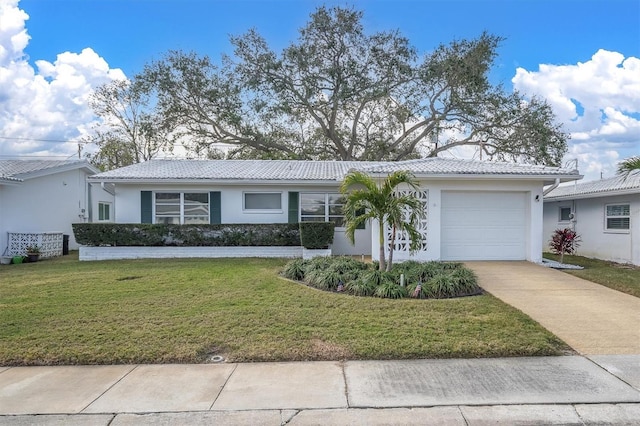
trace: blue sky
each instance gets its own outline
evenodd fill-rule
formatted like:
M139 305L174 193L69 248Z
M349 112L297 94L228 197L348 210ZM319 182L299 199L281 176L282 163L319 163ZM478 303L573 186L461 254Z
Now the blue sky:
M351 2L215 0L0 0L6 10L22 10L28 19L7 13L1 19L15 21L13 26L1 25L0 43L11 43L14 53L10 62L0 54L0 66L14 72L13 84L28 77L27 67L31 69L34 96L41 96L52 105L51 111L43 111L31 126L20 125L33 121L33 107L24 108L25 117L16 117L16 103L20 102L19 95L12 97L10 89L0 94L0 123L5 139L0 139L0 155L73 155L75 143L36 143L39 139L75 140L87 132L94 117L80 105L86 97L86 90L117 75L119 70L129 77L140 71L146 62L159 58L169 49L191 50L217 58L223 53L232 53L228 38L254 27L278 50L297 38L297 30L307 22L310 13L321 4L350 6L363 10L366 31L399 29L423 53L457 38L473 38L485 31L505 37L492 77L494 82L502 82L506 88L547 96L567 130L574 135L567 158L579 158L580 170L592 179L612 175L617 160L640 153L640 76L640 67L640 0L472 1L396 1L376 0ZM29 37L17 48L14 37L21 28ZM18 142L6 138L19 136L38 140ZM613 85L604 95L593 87ZM604 110L607 120L593 118ZM0 89L11 82L0 79ZM11 123L3 112L11 110ZM552 66L542 70L540 64Z
M315 8L322 5L352 6L365 12L365 26L370 31L399 29L421 52L428 52L440 43L446 43L454 39L476 37L484 30L507 38L501 48L496 78L509 82L518 66L534 70L540 63L571 64L587 60L599 49L614 50L629 56L640 57L640 1L636 0L551 0L510 0L388 1L378 0L346 2L291 0L280 1L218 0L22 0L19 4L30 16L27 27L32 39L25 51L32 59L54 60L57 54L65 51L78 52L90 46L113 67L121 68L128 76L138 72L147 61L159 57L169 49L191 50L217 58L222 53L231 53L228 36L242 34L254 26L276 48L281 49L297 37L297 29L304 25Z

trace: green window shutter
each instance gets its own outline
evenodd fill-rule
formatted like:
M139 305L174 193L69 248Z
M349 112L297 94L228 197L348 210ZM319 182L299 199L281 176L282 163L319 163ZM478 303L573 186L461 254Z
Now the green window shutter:
M291 190L288 194L288 223L298 223L299 219L298 220L299 210L299 192L291 192Z
M210 192L210 224L221 224L221 191Z
M152 191L141 191L141 223L153 223L152 216L153 216L152 199Z

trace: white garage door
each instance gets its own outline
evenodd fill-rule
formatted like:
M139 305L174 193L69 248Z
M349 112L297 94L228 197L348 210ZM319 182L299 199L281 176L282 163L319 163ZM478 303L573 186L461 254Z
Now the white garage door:
M471 192L443 191L441 203L442 207L441 236L441 259L446 260L524 260L526 256L526 192Z

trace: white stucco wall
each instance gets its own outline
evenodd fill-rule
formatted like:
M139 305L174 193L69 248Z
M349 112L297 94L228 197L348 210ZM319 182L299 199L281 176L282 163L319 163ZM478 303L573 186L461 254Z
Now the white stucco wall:
M73 170L25 180L20 185L0 185L0 251L4 251L7 244L7 232L28 232L32 233L49 232L60 232L70 235L69 245L72 250L78 248L73 235L71 223L87 221L87 199L86 172L82 170Z
M141 223L141 191L151 191L204 192L221 191L221 223L288 223L288 192L313 193L334 193L339 192L338 185L334 186L270 185L228 185L224 186L190 185L148 184L144 185L118 184L115 189L116 200L114 204L115 214L115 223ZM343 228L336 228L334 237L333 252L339 254L369 255L371 251L371 235L370 226L363 230L356 230L355 245L351 245L345 236ZM243 209L243 196L244 192L277 192L281 194L281 201L282 209L275 211L248 211Z
M109 203L111 206L111 218L110 222L115 222L115 207L114 196L103 188L99 183L90 183L88 186L90 193L89 199L90 199L91 206L88 213L89 221L92 222L99 222L99 203Z
M441 260L441 221L442 209L441 196L443 191L483 191L524 192L526 197L526 219L525 240L526 260L534 262L540 262L542 249L542 224L543 204L542 199L543 181L530 181L501 179L499 180L479 180L473 181L455 180L421 180L420 185L422 190L428 190L427 233L427 249L412 254L408 252L394 252L394 261L413 259L421 261ZM372 227L372 259L379 260L378 228L377 224ZM536 202L536 196L540 198Z
M549 250L548 243L555 229L572 228L580 235L582 241L577 251L578 255L612 261L640 265L640 194L589 198L561 201L545 201L544 206L544 225L543 229L545 250ZM609 231L605 230L605 204L630 204L631 217L629 230L623 230ZM559 207L570 207L576 218L571 222L559 222Z
M235 185L196 185L118 184L115 189L114 216L117 223L139 223L141 219L140 210L140 191L221 191L221 223L286 223L288 219L288 192L338 192L338 186L321 186ZM427 235L427 250L411 254L404 252L394 252L394 259L441 260L441 197L443 191L462 191L517 192L524 193L526 201L525 242L526 259L533 262L540 262L543 245L543 207L542 198L543 182L513 179L485 180L421 180L421 188L428 190ZM361 255L371 254L374 259L378 258L378 239L377 224L367 224L367 229L357 231L355 247L351 245L345 238L343 229L337 229L333 247L335 253ZM280 192L282 197L282 209L274 212L250 212L243 210L243 192Z
M0 185L0 255L3 255L5 249L7 245L7 226L5 225L4 214L4 210L8 208L5 200L5 194L7 190L8 186Z

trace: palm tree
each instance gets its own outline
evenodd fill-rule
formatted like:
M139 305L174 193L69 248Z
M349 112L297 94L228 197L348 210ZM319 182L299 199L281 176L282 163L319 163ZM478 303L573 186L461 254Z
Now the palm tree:
M346 195L346 201L343 209L346 225L346 234L351 243L354 243L356 229L367 221L373 219L378 220L379 230L380 270L390 270L393 262L393 249L398 231L407 233L410 240L410 251L416 251L421 247L422 236L417 229L419 221L425 214L422 202L412 194L402 194L397 190L399 185L405 184L412 190L418 190L418 184L413 174L406 171L397 171L387 177L379 186L371 176L363 172L353 171L346 176L341 187L341 192ZM385 258L385 228L388 224L391 228L390 251L388 264Z
M630 176L640 171L640 156L635 156L626 159L622 161L618 164L617 174L623 177L626 179Z

